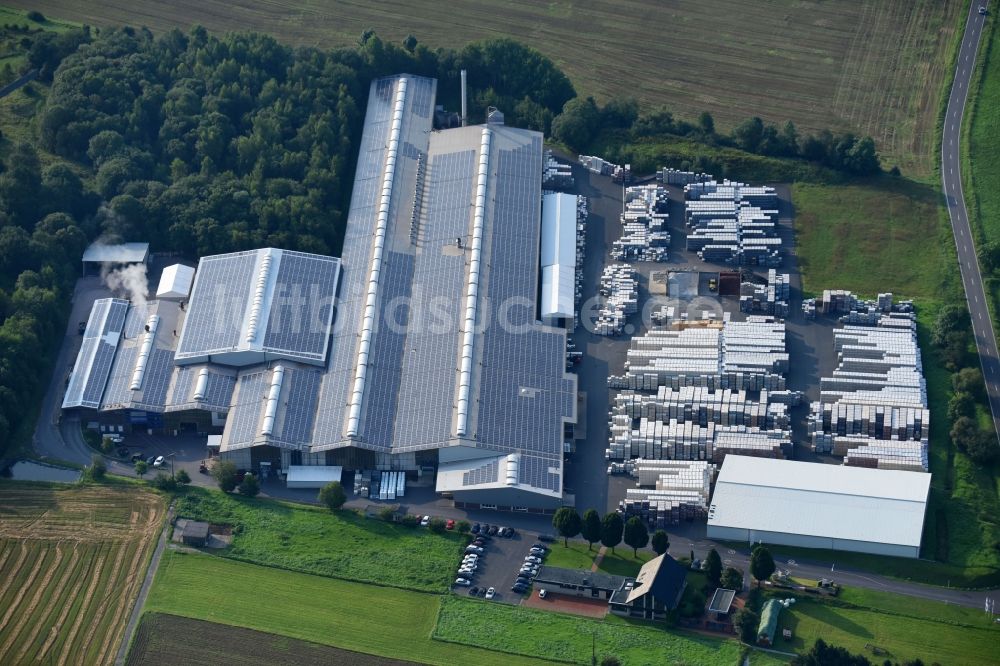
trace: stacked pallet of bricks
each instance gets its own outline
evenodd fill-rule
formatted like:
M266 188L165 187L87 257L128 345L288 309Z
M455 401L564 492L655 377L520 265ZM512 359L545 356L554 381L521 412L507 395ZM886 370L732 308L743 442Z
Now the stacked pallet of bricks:
M704 426L711 422L724 426L735 425L745 425L770 429L787 429L789 425L788 408L786 404L769 401L769 393L762 391L759 400L750 400L746 391L729 389L713 390L698 386L686 386L676 389L661 385L654 396L626 389L615 396L613 412L625 414L633 419L644 418L665 421L671 420L688 421Z
M610 437L606 455L607 460L627 460L633 458L646 458L660 460L707 460L721 463L727 453L772 458L783 458L786 451L791 451L790 431L786 429L772 429L742 425L721 426L709 421L705 426L688 421L650 419L646 418L633 419L624 414L614 413L609 424Z
M604 268L601 279L601 294L603 299L595 326L595 333L608 336L619 334L624 327L628 315L637 312L638 296L638 290L634 271L628 265L612 264Z
M589 156L581 155L578 160L583 166L593 173L601 175L612 175L617 165L608 162L601 158L594 156Z
M844 456L845 464L890 469L927 469L927 452L930 429L930 416L919 348L917 343L915 318L912 313L889 312L881 314L875 326L848 325L834 332L834 342L839 364L830 377L822 378L820 400L812 403L807 428L816 452Z
M754 391L785 391L785 374L788 369L788 355L785 349L785 324L768 317L752 316L743 322L725 321L722 327L687 325L669 329L652 329L643 336L633 339L625 363L626 375L609 377L609 387L653 391L659 386L702 386L713 389L724 388Z
M750 282L741 283L740 310L746 313L758 313L783 318L787 318L789 310L788 301L790 294L790 276L786 273L779 273L773 268L768 271L767 283L763 285Z
M621 238L612 244L612 257L619 261L663 261L666 257L670 242L670 235L666 228L668 217L669 199L665 188L655 185L629 187L625 194L625 208L621 217L623 232Z
M692 183L708 181L714 179L710 174L679 170L671 168L662 168L656 173L657 181L666 185L683 186Z
M572 173L572 169L571 165L556 160L551 150L545 150L545 161L543 173L543 187L558 189L569 189L573 187L575 182Z
M706 520L712 482L715 472L715 465L700 461L687 462L677 461L647 460L636 460L630 471L637 479L639 487L627 489L625 499L619 503L619 510L626 519L632 516L640 516L651 529L660 529L686 521Z
M782 242L778 235L778 197L772 187L754 187L726 180L721 183L711 181L691 183L685 186L685 222L688 229L687 250L696 252L705 261L738 265L780 266Z
M588 202L585 196L577 196L576 256L574 283L574 329L579 326L579 315L583 289L584 272L583 271L586 245L586 225L588 217Z

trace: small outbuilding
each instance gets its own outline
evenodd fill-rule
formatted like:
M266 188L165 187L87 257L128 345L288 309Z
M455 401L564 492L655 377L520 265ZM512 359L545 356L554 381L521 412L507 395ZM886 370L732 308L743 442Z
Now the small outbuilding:
M209 536L209 525L207 522L189 521L184 526L182 533L182 542L186 545L197 547L204 547L207 545Z
M287 472L286 487L304 489L321 488L331 482L340 482L342 474L342 467L338 466L303 465L290 465Z
M760 621L757 634L757 641L759 645L766 646L772 645L778 624L780 613L784 606L781 602L776 599L770 599L765 603L761 612Z
M716 614L717 619L721 620L725 620L731 609L737 591L723 588L717 588L714 593L708 607L709 612Z
M165 268L162 272L156 293L156 299L183 300L187 299L190 293L195 273L195 268L181 264L174 264Z
M95 242L85 250L82 258L83 270L84 275L98 273L106 266L117 267L135 264L146 264L149 256L149 244L136 242L113 244L106 244Z

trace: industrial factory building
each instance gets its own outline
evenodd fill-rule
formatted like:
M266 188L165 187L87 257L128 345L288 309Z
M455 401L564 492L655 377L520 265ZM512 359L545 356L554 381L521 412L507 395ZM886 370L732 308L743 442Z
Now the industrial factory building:
M454 498L458 505L549 511L562 503L564 429L576 419L576 379L565 371L566 330L541 323L543 318L572 317L572 281L575 253L563 240L576 234L576 202L553 199L551 245L545 245L551 268L542 304L542 134L497 123L432 132L436 80L404 75L375 80L372 84L341 259L268 248L201 259L188 300L176 298L185 283L184 270L171 277L161 299L143 304L108 298L95 304L63 407L94 410L102 422L161 430L221 431L220 455L247 469L290 470L302 465L357 470L415 471L429 465L438 465L437 490Z
M923 524L931 476L920 472L876 469L727 455L709 506L707 537L713 539L827 549L915 558L919 556Z

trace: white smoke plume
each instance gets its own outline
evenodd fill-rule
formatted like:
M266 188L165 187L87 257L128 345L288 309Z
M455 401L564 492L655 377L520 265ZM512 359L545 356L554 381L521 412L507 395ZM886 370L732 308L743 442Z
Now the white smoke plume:
M105 283L112 291L129 299L136 308L144 308L147 301L148 288L147 267L143 264L134 264L112 271L107 264L102 271L102 278Z

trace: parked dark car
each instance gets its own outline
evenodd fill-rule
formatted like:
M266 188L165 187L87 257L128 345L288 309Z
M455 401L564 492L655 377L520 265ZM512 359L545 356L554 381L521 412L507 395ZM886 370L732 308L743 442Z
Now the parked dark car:
M127 447L121 447L117 449L117 453L120 457L124 457L127 456L129 451Z
M524 594L528 590L527 586L515 584L511 588L512 591L519 594Z
M476 586L474 586L470 588L468 592L469 596L475 596L479 593L479 588Z
M556 541L556 537L546 534L541 534L537 537L539 541L547 543L551 543Z
M489 535L491 536L495 536L498 534L499 530L498 526L491 526L489 531Z
M471 533L475 534L479 534L481 527L479 523L477 522L472 525L471 529Z
M146 460L147 464L147 465L152 466L156 460L158 456L151 456Z
M140 453L136 453L131 456L131 460L132 462L136 462L140 460L143 460L144 456Z

